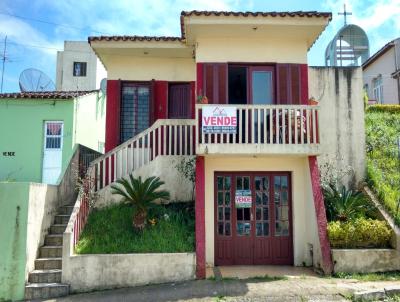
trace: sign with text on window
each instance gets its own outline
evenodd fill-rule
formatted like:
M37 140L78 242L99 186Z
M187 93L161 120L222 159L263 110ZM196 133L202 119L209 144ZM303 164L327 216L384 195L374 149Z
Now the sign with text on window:
M252 202L252 197L251 190L236 190L235 195L235 204L236 208L251 208Z
M232 134L236 134L237 128L237 124L236 107L212 106L203 106L202 109L202 132L206 134L209 133L217 133L224 134L222 133Z

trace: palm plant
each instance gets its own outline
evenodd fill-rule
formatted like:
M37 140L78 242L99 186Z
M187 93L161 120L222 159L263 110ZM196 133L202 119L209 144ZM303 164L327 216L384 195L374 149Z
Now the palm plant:
M130 173L129 179L123 178L116 181L117 184L111 185L112 190L112 194L122 195L124 202L131 203L134 209L132 220L133 227L137 230L143 230L146 225L148 213L149 209L155 205L154 202L158 199L170 200L170 195L168 191L158 189L165 183L158 177L150 177L142 181L142 177L135 178Z
M346 221L360 217L364 217L372 214L373 210L373 206L369 203L361 192L355 192L351 190L347 190L345 186L342 186L341 189L337 189L335 186L327 186L324 191L324 195L327 217L329 221Z

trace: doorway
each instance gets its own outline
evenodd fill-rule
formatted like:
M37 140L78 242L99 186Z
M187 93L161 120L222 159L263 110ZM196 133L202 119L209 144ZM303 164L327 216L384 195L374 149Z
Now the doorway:
M291 199L291 181L289 172L223 172L215 174L214 186L215 194L215 265L289 265L293 264L292 220Z
M63 137L63 121L45 121L44 126L44 138L43 157L42 178L42 182L48 184L56 184L62 168L62 159Z
M191 108L191 87L189 83L173 83L169 85L168 97L169 95L168 102L168 119L192 119Z

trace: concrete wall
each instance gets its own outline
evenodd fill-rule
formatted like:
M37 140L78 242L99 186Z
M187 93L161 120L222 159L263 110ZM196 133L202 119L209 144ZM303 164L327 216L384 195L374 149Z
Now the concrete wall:
M124 80L141 81L159 80L172 81L196 81L196 67L194 59L190 58L173 58L151 57L147 57L116 55L103 55L104 59L107 63L108 79L111 80L116 80L120 79Z
M195 278L195 270L196 262L194 253L162 253L140 254L119 254L79 255L75 255L73 249L73 234L67 229L63 236L63 259L62 282L69 284L72 292L79 292L136 286L150 284L190 280Z
M38 183L30 183L29 190L28 209L27 226L26 249L25 281L27 281L28 275L34 268L34 262L37 257L38 248L43 245L45 236L48 232L58 208L62 204L58 194L58 187L53 185L49 185Z
M53 216L58 208L59 202L58 194L56 186L34 183L0 183L0 218L1 222L0 235L0 248L1 252L0 273L0 300L4 299L19 300L24 298L25 283L27 280L29 271L33 270L38 248L43 244L44 238L52 222Z
M64 41L64 51L59 51L57 54L56 87L57 90L64 91L87 90L99 89L101 79L108 77L104 67L100 62L88 43L85 41ZM85 77L79 77L73 76L73 62L87 62L87 72Z
M97 151L104 153L105 133L106 100L105 96L100 95L100 93L93 93L74 99L74 129L73 144L80 144Z
M171 201L187 201L192 200L192 191L193 187L191 183L178 172L176 165L184 158L188 158L185 156L159 156L148 164L134 171L133 175L136 177L141 176L143 180L148 177L156 176L166 183L162 188L168 190L171 196ZM102 207L113 203L117 203L121 201L121 196L111 194L111 189L109 185L103 189L99 191L95 207Z
M394 271L400 270L400 252L393 249L332 249L332 256L334 263L334 271L337 272L362 273Z
M392 73L395 72L396 67L395 62L395 47L393 47L386 52L377 59L363 70L363 85L368 84L368 93L369 99L376 100L373 91L374 85L373 83L375 78L376 78L380 75L382 76L383 92L383 104L400 104L399 101L398 81L391 76Z
M44 137L44 121L64 121L64 126L62 165L62 170L66 167L72 151L73 121L73 100L15 99L0 99L0 180L42 182L42 168ZM15 152L15 156L3 156L4 151Z
M27 224L28 210L29 183L0 183L0 219L1 223L0 232L0 248L1 252L0 269L0 300L20 300L24 298L25 275L26 249Z
M265 62L290 63L307 64L307 44L305 39L288 39L284 36L281 38L249 38L245 37L237 38L226 37L210 38L200 38L197 41L196 56L196 62Z
M213 157L209 156L205 158L205 215L206 237L206 262L209 267L214 265L214 195L214 172L237 171L287 171L291 172L292 182L293 236L294 260L294 265L299 266L304 264L319 266L320 261L319 246L319 242L317 232L316 216L314 207L310 175L307 157L231 157L227 156L223 157ZM310 243L315 251L313 260L311 257L310 250Z
M345 169L350 166L354 171L353 175L345 178L344 183L351 185L356 185L364 179L365 175L365 138L364 115L364 105L362 95L362 75L361 68L343 67L309 67L309 96L314 98L319 101L320 109L320 123L319 127L321 140L321 155L318 159L321 167L326 163L331 163L337 168Z

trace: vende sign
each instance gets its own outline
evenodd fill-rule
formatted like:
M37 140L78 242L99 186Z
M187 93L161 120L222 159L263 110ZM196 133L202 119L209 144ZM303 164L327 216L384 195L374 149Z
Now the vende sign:
M236 134L237 122L236 107L212 106L203 106L202 109L202 133L223 133Z
M252 200L251 190L236 190L235 195L235 202L236 208L251 208Z

